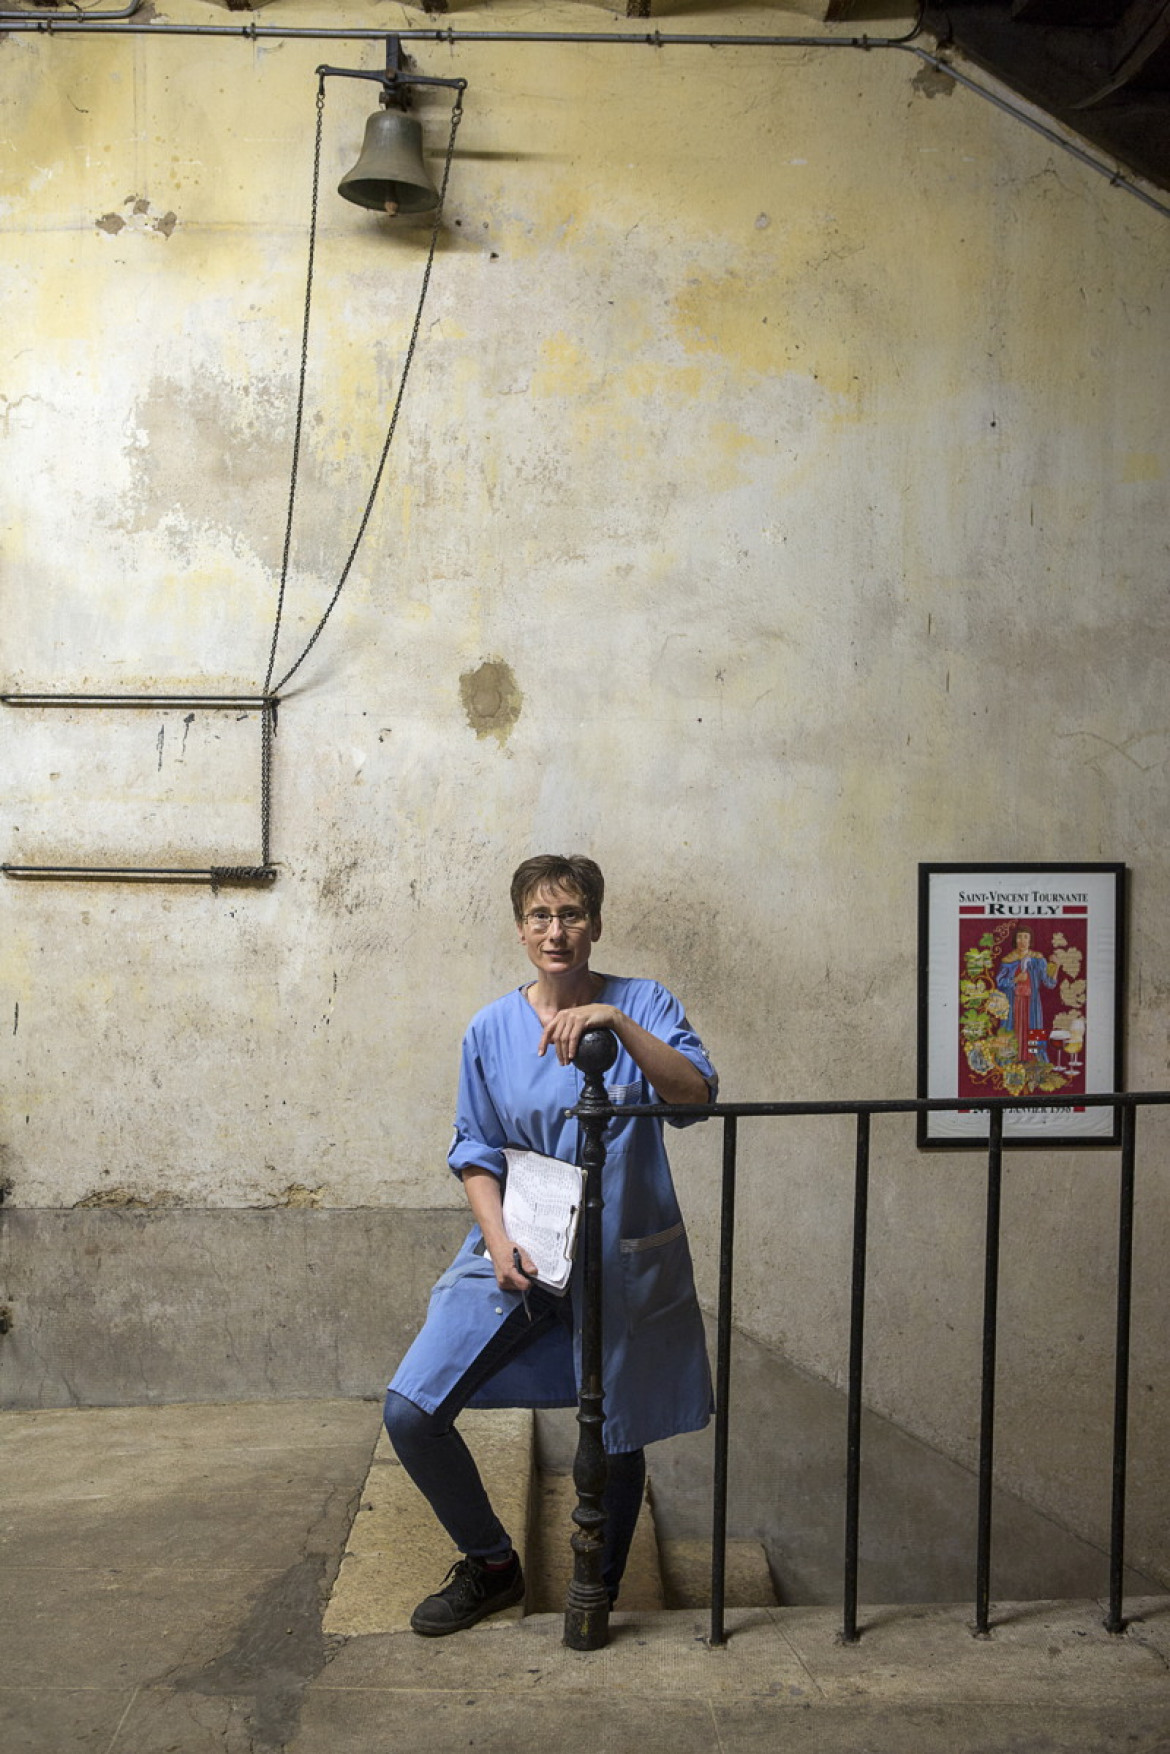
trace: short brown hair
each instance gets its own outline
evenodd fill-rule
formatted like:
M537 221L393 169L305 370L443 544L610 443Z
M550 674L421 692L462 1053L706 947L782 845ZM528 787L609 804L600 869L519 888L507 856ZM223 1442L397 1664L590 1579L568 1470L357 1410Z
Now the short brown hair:
M581 854L567 856L546 854L532 857L522 862L513 875L510 892L515 919L522 922L526 904L536 890L546 885L565 888L578 895L594 924L599 920L604 896L605 884L603 874L595 861Z

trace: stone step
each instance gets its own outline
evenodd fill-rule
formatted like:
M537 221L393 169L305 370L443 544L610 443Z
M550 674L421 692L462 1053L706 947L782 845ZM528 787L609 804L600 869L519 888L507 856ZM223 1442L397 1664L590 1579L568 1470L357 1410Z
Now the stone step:
M543 1471L538 1472L533 1502L529 1554L526 1564L528 1590L526 1613L555 1613L563 1610L574 1557L569 1540L573 1532L572 1513L578 1497L571 1475ZM618 1602L622 1610L657 1611L666 1606L653 1513L648 1492L644 1498Z
M666 1606L671 1609L707 1608L711 1602L711 1543L706 1540L672 1539L658 1542ZM771 1607L779 1604L765 1549L760 1542L747 1539L729 1539L726 1544L726 1556L724 1588L726 1609Z
M380 1433L323 1622L326 1635L347 1637L409 1630L410 1614L422 1598L437 1588L458 1554ZM562 1612L574 1563L570 1539L577 1496L571 1474L534 1472L534 1418L529 1410L467 1410L458 1425L476 1460L489 1496L506 1528L515 1533L524 1560L527 1585L526 1602L493 1617L491 1623L513 1621L525 1614ZM698 1540L658 1541L648 1488L619 1598L622 1612L702 1608L710 1603L710 1542ZM726 1605L729 1609L774 1606L777 1600L763 1547L757 1542L732 1540L727 1545Z
M411 1613L423 1597L437 1589L458 1553L394 1455L384 1430L377 1444L323 1622L325 1635L348 1637L408 1630ZM459 1429L477 1461L488 1494L505 1528L519 1535L529 1527L533 1476L533 1415L529 1409L512 1410L468 1410L460 1416ZM524 1609L519 1605L492 1618L491 1625L519 1619Z

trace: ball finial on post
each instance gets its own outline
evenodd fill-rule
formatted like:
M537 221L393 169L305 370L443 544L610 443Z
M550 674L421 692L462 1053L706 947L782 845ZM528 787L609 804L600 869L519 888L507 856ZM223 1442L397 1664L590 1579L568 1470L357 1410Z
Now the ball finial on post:
M595 1028L585 1032L580 1039L575 1056L575 1063L588 1079L602 1076L613 1064L616 1059L618 1050L617 1040L612 1030L605 1028Z

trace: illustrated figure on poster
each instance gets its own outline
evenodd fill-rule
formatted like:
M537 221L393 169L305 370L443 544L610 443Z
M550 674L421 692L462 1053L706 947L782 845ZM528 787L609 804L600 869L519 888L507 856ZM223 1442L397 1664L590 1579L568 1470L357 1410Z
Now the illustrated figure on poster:
M1044 1032L1042 988L1054 989L1057 983L1057 965L1032 948L1034 935L1028 928L1018 928L1014 935L1014 946L1003 958L996 976L996 985L1010 1000L1010 1011L1003 1023L1015 1033L1018 1059L1021 1065L1038 1059L1048 1061L1047 1042L1029 1039Z

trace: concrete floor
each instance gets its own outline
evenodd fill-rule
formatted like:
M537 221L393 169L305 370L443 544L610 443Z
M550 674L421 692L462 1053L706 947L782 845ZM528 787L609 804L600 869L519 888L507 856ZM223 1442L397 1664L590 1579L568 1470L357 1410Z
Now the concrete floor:
M700 1613L617 1613L608 1649L584 1656L563 1649L559 1615L536 1615L435 1642L400 1633L331 1638L321 1630L334 1577L378 1437L379 1408L370 1402L338 1400L0 1414L0 1609L3 1613L0 1748L7 1754L399 1754L504 1753L525 1744L589 1746L603 1754L669 1749L671 1754L754 1754L765 1749L814 1754L1170 1754L1170 1598L1127 1603L1132 1625L1120 1639L1104 1633L1100 1603L1001 1605L990 1640L970 1636L970 1607L866 1609L858 1646L837 1643L838 1611L820 1608L735 1610L727 1647L709 1650Z

